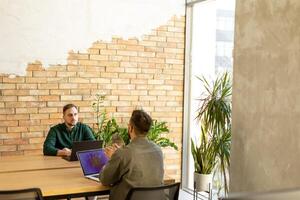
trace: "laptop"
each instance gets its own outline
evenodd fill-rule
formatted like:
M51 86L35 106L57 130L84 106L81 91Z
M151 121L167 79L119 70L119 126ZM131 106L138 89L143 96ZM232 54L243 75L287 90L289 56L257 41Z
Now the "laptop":
M93 149L98 149L102 147L102 141L95 141L89 140L91 141L74 141L73 144L72 151L70 156L64 156L63 159L70 161L77 161L78 159L76 153L79 151L81 151Z
M92 149L94 150L79 151L77 152L77 156L80 162L81 167L83 171L84 177L88 178L89 179L94 180L99 182L99 174L101 171L104 165L108 162L108 158L106 156L104 152L104 149Z

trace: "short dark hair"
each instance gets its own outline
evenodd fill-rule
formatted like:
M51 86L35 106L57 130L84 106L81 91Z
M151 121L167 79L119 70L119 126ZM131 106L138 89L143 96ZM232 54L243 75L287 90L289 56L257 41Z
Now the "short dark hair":
M132 113L130 120L131 125L133 126L137 134L142 135L146 135L150 129L152 124L152 119L145 111L141 110L134 110Z
M69 109L74 107L78 110L77 106L73 104L66 104L63 108L63 113L64 115L65 111Z

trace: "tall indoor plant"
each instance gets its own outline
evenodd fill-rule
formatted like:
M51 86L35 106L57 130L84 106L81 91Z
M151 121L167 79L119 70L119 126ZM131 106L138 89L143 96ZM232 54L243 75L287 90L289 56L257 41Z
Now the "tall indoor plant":
M205 174L212 173L216 166L218 166L223 177L225 194L228 194L228 177L227 175L230 163L230 155L231 133L231 100L232 88L231 79L227 71L225 73L219 76L211 83L204 77L197 77L201 82L205 90L200 99L200 106L197 112L197 120L199 121L201 129L200 140L200 145L198 148L192 140L192 154L194 159L195 171Z

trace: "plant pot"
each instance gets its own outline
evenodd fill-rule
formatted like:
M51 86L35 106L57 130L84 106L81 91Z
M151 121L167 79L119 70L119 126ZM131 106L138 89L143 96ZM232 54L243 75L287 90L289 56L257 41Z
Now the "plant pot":
M194 172L194 182L195 186L194 184L195 189L197 192L204 191L209 192L212 187L212 182L213 174L201 174Z

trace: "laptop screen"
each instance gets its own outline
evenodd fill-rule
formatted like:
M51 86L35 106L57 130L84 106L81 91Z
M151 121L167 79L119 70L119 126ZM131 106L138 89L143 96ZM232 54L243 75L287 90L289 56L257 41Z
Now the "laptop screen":
M103 150L104 149L92 149L94 150L81 151L77 152L77 155L81 165L83 172L85 176L88 175L99 173L102 169L104 165L108 162L108 159L105 154Z

